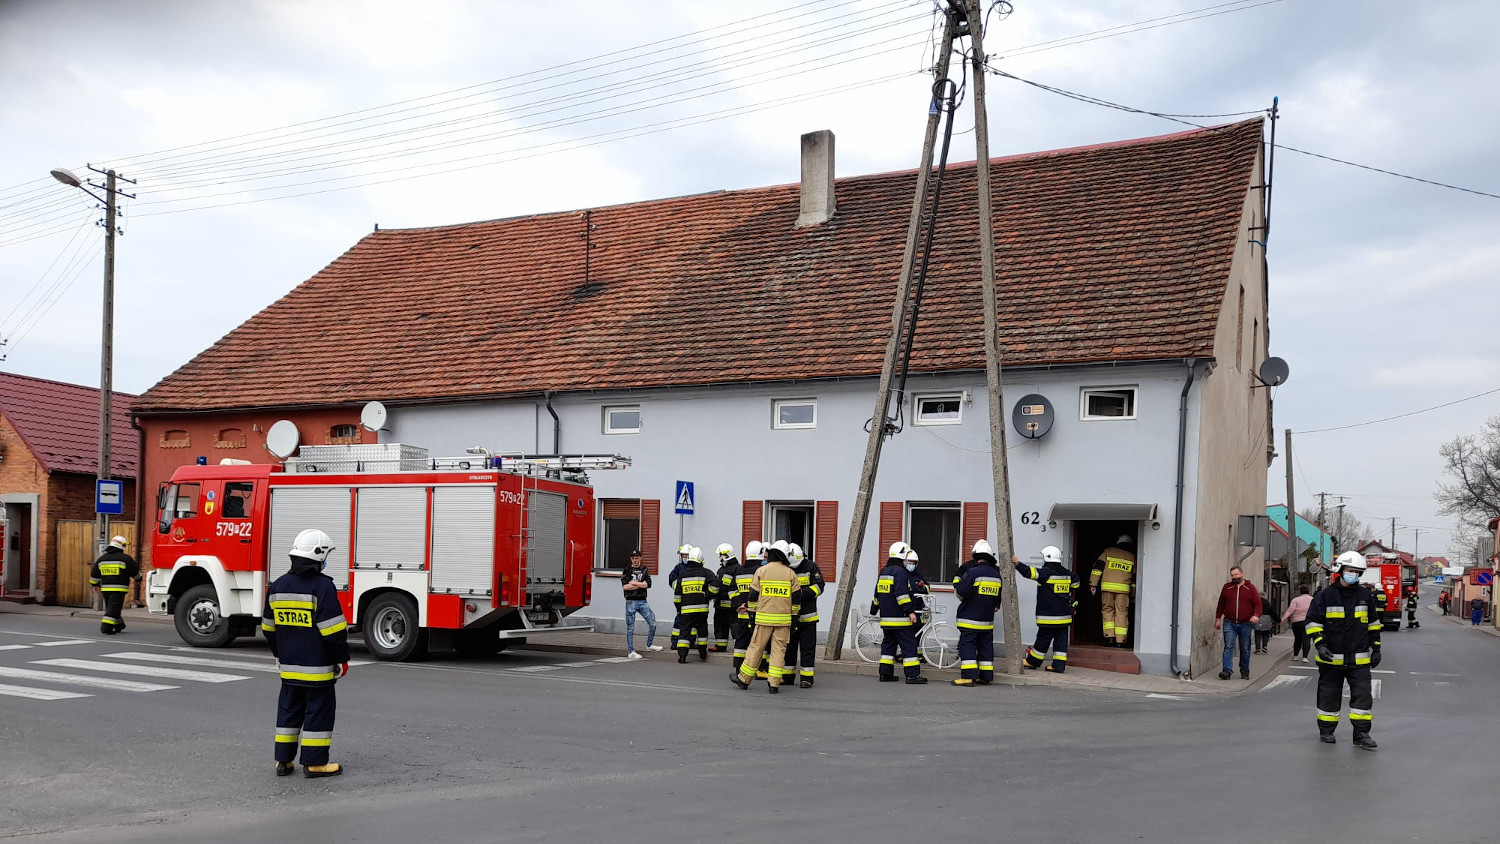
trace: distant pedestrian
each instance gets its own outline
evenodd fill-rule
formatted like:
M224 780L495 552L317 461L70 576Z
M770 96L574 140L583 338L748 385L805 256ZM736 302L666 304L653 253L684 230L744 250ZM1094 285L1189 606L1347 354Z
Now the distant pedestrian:
M1223 631L1223 655L1220 679L1227 680L1232 677L1234 664L1234 652L1238 644L1241 679L1249 679L1252 632L1254 625L1260 620L1262 603L1261 597L1255 586L1244 579L1243 570L1237 565L1230 569L1229 581L1222 587L1216 610L1215 628Z
M105 551L91 567L90 584L100 592L104 607L101 623L101 633L111 635L124 631L123 609L125 600L133 582L139 582L141 578L139 564L124 550L129 545L125 537L116 535L111 540Z
M661 651L663 647L653 644L656 633L656 618L648 600L648 591L652 583L650 574L641 561L641 552L637 548L630 553L629 563L622 571L621 579L625 602L625 620L628 658L641 660L642 656L634 649L634 631L635 617L638 613L646 622L648 631L647 640L647 649L653 651Z
M1444 590L1440 594L1438 603L1442 611L1442 616L1450 616L1452 597L1448 591Z
M1294 638L1292 652L1294 661L1307 663L1310 650L1310 641L1306 631L1306 615L1313 600L1308 585L1302 585L1299 590L1299 595L1291 601L1282 618L1283 623L1290 623Z
M1485 607L1485 600L1481 597L1475 597L1469 601L1469 606L1471 613L1471 626L1480 626L1482 621Z
M1268 645L1273 632L1275 621L1275 616L1268 604L1263 598L1260 616L1255 626L1255 649L1258 654L1268 654Z

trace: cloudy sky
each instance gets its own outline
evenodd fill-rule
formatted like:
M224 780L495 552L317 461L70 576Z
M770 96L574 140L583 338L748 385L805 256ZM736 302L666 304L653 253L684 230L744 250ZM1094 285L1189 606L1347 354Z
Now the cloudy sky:
M99 2L0 0L0 324L6 371L97 385L102 236L88 198L47 178L51 167L106 163L139 180L118 247L116 388L139 393L339 255L373 227L427 226L797 180L797 136L822 127L836 132L841 176L911 168L916 162L926 110L933 19L931 0L621 0L561 6L537 2L241 0ZM1448 550L1451 521L1434 513L1439 444L1500 413L1500 392L1392 422L1311 433L1413 411L1499 388L1500 201L1284 152L1276 160L1271 266L1271 352L1289 360L1293 377L1276 392L1276 427L1296 430L1298 504L1328 491L1367 523L1398 517L1398 545L1430 554ZM1178 114L1236 114L1282 102L1278 141L1292 147L1500 195L1494 110L1500 85L1500 5L1487 0L1046 0L1015 0L1013 15L993 23L987 46L995 65L1025 78L1142 109ZM994 155L1170 133L1182 125L1082 103L999 78L989 85ZM1269 468L1269 501L1283 500L1283 464ZM955 137L954 160L972 159L972 133Z

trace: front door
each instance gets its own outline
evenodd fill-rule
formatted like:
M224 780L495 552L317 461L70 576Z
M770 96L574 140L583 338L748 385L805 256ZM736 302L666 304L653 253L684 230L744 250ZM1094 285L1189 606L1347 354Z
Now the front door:
M254 553L254 527L255 483L248 481L211 481L205 496L203 511L205 538L212 532L211 544L216 554L227 570L250 570L257 557Z
M166 559L152 561L156 568L170 568L179 557L198 553L197 543L200 537L200 504L204 503L202 485L196 482L170 485L165 491L162 505L158 514L158 533L167 537L165 541Z
M773 504L771 508L772 522L772 534L770 542L781 540L799 545L810 557L814 525L814 506L805 504Z
M1139 535L1140 522L1100 520L1074 521L1074 555L1071 566L1083 587L1079 590L1071 638L1074 643L1099 645L1104 642L1101 597L1091 594L1088 586L1092 572L1104 550L1116 543L1123 534L1136 539ZM1137 600L1132 596L1129 613L1130 625L1126 645L1133 649L1136 638ZM1140 559L1137 554L1135 584L1141 583Z

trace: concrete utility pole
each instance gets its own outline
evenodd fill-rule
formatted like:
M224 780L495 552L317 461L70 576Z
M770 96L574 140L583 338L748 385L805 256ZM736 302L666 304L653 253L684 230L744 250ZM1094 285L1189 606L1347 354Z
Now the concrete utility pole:
M986 60L983 48L983 13L980 0L964 0L971 45L972 76L982 285L985 327L986 365L993 481L998 552L1015 554L1011 520L1001 358L999 349L995 253L986 102ZM1003 584L1002 601L1006 673L1017 674L1021 671L1021 638L1015 568L1002 560L999 566Z
M106 189L103 309L101 347L100 408L100 427L98 469L98 476L101 481L111 477L112 389L115 248L116 222L116 172L112 168L106 172ZM101 555L109 540L109 516L100 512L96 517L96 553Z
M1325 544L1327 533L1325 525L1326 505L1326 492L1318 492L1319 504L1318 525L1320 533L1319 536L1319 560L1320 564L1326 564L1327 558L1325 551Z
M858 573L860 558L880 456L885 438L892 384L903 337L902 331L910 303L916 254L929 192L929 185L942 107L930 108L910 216L901 272L891 318L891 331L887 343L867 445L844 554L845 564L836 598L824 658L835 660L840 658ZM958 17L950 10L947 16L934 70L934 80L946 80L958 24Z
M1297 551L1296 514L1294 499L1292 439L1292 431L1288 427L1285 431L1286 500L1289 542L1288 561L1287 559L1289 586L1295 570L1295 566L1300 557Z
M1390 540L1391 538L1390 550L1394 552L1396 549L1396 525L1397 517L1391 517Z

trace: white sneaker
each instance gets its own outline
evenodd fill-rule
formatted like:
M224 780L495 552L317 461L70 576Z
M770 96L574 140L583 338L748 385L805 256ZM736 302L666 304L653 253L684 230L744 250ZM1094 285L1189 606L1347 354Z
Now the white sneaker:
M648 645L648 650L652 651L657 652L663 651L663 646L655 645Z
M635 660L643 659L642 655L634 651L630 651L627 658Z

